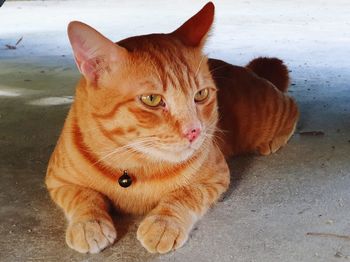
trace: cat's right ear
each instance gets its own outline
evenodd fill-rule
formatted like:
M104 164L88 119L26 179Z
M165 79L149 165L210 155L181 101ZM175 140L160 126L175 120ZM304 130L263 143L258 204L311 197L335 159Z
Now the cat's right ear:
M212 2L208 2L198 13L193 16L188 20L181 26L176 30L170 34L178 38L184 45L194 47L203 47L205 41L213 23L214 19L215 7Z
M76 63L79 70L90 84L97 86L100 78L105 74L109 72L111 63L120 62L126 59L127 54L127 50L108 39L91 27L81 22L73 21L68 25L68 36L73 50Z

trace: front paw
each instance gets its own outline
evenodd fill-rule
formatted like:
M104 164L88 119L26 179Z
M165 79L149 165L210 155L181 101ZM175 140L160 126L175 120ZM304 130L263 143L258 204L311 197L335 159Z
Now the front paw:
M66 232L66 241L69 247L81 253L97 253L99 252L108 246L114 243L117 233L112 223L108 221L92 220L84 221L75 222L69 225Z
M137 234L137 238L141 243L149 252L154 253L166 253L172 250L179 248L187 241L189 229L182 225L176 218L158 215L152 215L145 218L141 223L138 229Z

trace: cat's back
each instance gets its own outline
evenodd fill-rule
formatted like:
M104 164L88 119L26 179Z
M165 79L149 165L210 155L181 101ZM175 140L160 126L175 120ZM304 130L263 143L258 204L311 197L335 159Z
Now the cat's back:
M251 70L245 67L233 65L228 63L221 60L209 58L208 62L210 71L215 82L217 86L221 93L229 92L230 93L236 93L241 96L248 93L249 95L249 90L254 89L255 93L260 92L264 89L269 89L274 87L267 80L262 78L257 75ZM259 91L255 90L259 89Z
M219 126L225 132L222 134L225 144L221 146L226 155L235 155L241 153L254 151L258 148L260 144L270 140L287 125L289 129L289 123L294 124L298 116L298 112L296 104L293 99L279 89L269 81L259 76L249 68L232 65L223 61L215 59L209 59L209 67L213 78L218 88L218 101L220 117Z

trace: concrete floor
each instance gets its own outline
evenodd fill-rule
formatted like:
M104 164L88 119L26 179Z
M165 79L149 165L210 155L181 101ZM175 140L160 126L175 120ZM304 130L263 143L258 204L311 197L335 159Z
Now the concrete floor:
M350 165L349 161L350 145L350 4L347 0L325 1L289 1L269 0L257 2L241 0L232 1L216 1L217 19L207 50L210 55L237 64L244 64L257 55L279 56L289 65L293 79L290 91L299 103L301 116L297 132L286 148L269 157L244 156L231 160L232 184L223 201L219 202L197 225L186 245L177 251L163 256L148 254L134 237L139 219L117 215L116 220L119 231L118 242L98 255L82 255L69 249L64 241L65 221L63 215L50 200L43 182L48 159L57 139L74 92L74 86L79 76L74 64L65 31L68 21L78 19L90 23L114 40L135 34L170 31L199 9L204 2L152 0L148 2L138 1L101 1L99 7L93 2L73 1L6 2L0 10L0 236L0 261L223 261L256 261L261 262L286 261L346 261L350 259ZM321 131L325 134L320 136L301 135L302 131ZM14 45L22 35L23 39L14 51L5 48L5 44ZM311 236L309 232L327 234ZM182 10L174 11L180 5Z

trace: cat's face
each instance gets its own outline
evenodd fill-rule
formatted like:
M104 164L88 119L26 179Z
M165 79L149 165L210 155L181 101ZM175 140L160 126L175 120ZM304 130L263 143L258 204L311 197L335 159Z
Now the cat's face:
M175 31L169 34L156 34L129 38L115 44L90 27L80 22L72 22L67 30L73 49L77 65L85 80L84 92L77 92L77 100L86 100L85 106L90 108L87 117L93 127L97 125L101 134L118 148L128 148L130 154L137 152L156 161L161 160L172 162L181 162L191 157L196 151L206 146L206 142L211 141L215 129L218 116L216 97L216 88L207 65L207 59L202 53L202 48L207 34L213 21L214 11L213 5L208 5ZM90 139L102 139L97 136Z
M206 139L211 139L216 125L217 119L216 89L207 66L207 58L197 50L185 48L179 43L174 43L168 39L164 39L158 47L152 47L149 51L146 47L130 52L126 61L121 64L110 65L109 76L103 86L89 91L89 98L94 119L109 137L118 146L125 145L154 159L175 162L181 162L192 156L194 152L201 147ZM145 42L145 39L139 39L135 42ZM129 46L127 42L123 45Z

